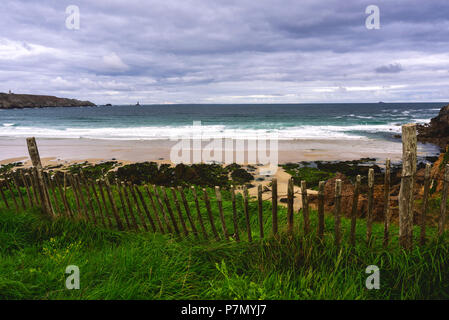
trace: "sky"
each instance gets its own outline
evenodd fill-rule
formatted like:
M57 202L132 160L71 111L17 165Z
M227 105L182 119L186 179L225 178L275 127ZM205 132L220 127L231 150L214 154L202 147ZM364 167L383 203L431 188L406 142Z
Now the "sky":
M224 1L204 0L91 0L87 1L63 0L2 0L0 7L0 92L46 94L92 101L97 104L150 104L193 103L282 103L409 102L449 102L449 0L326 0L228 0ZM379 7L380 24L378 29L366 28L367 8L370 4ZM75 5L79 10L79 28L73 28L75 20L66 7Z

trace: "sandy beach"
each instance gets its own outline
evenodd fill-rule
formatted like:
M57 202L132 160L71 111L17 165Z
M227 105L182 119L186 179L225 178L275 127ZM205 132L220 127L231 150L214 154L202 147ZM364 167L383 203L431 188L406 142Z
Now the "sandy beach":
M115 160L136 162L162 160L170 160L170 149L178 142L167 140L122 140L78 139L46 139L38 138L37 143L42 158L52 158L56 161L78 161L88 159ZM350 140L311 139L307 140L279 140L278 145L278 163L305 161L323 161L354 160L366 157L375 158L381 163L389 157L393 162L400 161L402 148L400 139L392 141L372 139ZM9 163L15 161L20 161L28 159L28 153L25 138L1 138L0 143L0 164ZM420 156L432 155L438 153L438 148L429 144L420 144L417 149ZM208 143L204 142L203 148ZM245 163L248 160L245 155Z

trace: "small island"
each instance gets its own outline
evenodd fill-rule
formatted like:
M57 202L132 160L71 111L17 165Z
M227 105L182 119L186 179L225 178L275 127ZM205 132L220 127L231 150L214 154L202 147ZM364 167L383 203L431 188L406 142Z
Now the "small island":
M96 106L95 104L89 101L82 101L74 99L61 98L53 96L40 95L20 94L16 94L9 92L11 93L0 93L0 109L28 108L60 107L77 107Z

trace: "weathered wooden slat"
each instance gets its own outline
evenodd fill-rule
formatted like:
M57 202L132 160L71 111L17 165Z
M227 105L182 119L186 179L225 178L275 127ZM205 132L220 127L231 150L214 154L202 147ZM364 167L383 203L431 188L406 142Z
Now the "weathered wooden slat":
M130 222L128 214L126 208L125 200L124 199L120 182L116 179L115 182L120 201L123 214L128 230L134 229Z
M99 192L101 197L104 209L104 213L108 221L109 228L113 229L113 225L112 220L110 216L109 209L107 205L106 198L104 193L103 184L101 180L97 179L96 181L99 188Z
M336 179L335 184L335 203L334 216L334 220L335 244L337 247L340 246L341 240L341 199L342 183L340 179Z
M390 219L390 174L391 176L390 169L390 159L387 159L386 162L385 174L384 183L384 235L383 246L386 247L388 246L390 237L389 235Z
M180 235L179 227L178 226L168 197L165 187L161 186L161 191L163 199L166 205L166 207L174 229L176 234L179 235Z
M318 236L321 241L324 240L324 188L325 184L324 180L319 182L318 199Z
M216 229L212 213L209 197L206 189L204 187L203 190L203 200L204 200L208 215L209 220L213 234L216 240L219 241L220 239L219 235Z
M425 172L424 188L423 195L423 202L421 218L420 224L421 224L420 240L420 244L423 246L426 242L426 219L428 208L428 202L430 186L431 176L431 166L428 162L426 165Z
M244 210L246 225L246 229L249 243L250 242L252 242L252 237L251 222L249 212L248 192L246 185L243 188L244 209Z
M293 190L293 178L288 179L287 198L287 231L290 236L293 232L294 219L293 212L294 197Z
M132 221L133 226L136 231L140 230L139 229L137 222L137 220L134 214L133 209L131 202L130 195L129 197L130 190L128 193L129 187L129 185L126 185L124 181L122 181L121 184L123 188L124 196L128 207L128 211Z
M124 227L121 219L120 218L117 208L114 197L113 196L110 184L108 179L106 177L105 182L106 189L112 208L114 217L116 221L118 229L121 231L124 230Z
M136 186L134 185L130 182L128 182L131 192L130 192L132 196L137 210L138 216L145 231L148 231L148 227L146 223L141 209L137 198L136 191Z
M94 196L94 198L97 204L98 210L100 214L100 218L103 226L106 228L107 226L105 219L105 215L103 211L102 205L101 205L100 201L96 188L94 181L90 181L92 192ZM98 181L97 179L97 183L98 185Z
M86 203L79 179L78 175L76 174L73 175L73 176L75 184L76 184L75 188L77 189L82 206L84 216L87 221L91 221L92 219L89 214L88 211Z
M357 175L354 188L351 215L351 219L350 240L350 244L351 246L355 246L355 239L357 219L357 213L358 205L360 190L361 180L361 176Z
M151 187L157 201L158 207L162 215L165 226L168 231L168 233L173 233L173 230L168 218L168 216L164 208L161 197L158 190L156 186L152 186L151 184Z
M309 234L310 230L309 208L306 181L302 180L304 181L301 181L301 193L302 203L302 207L304 226L304 233L305 235Z
M235 190L234 186L231 186L231 195L232 205L233 215L234 233L234 237L237 242L241 241L240 240L238 223L238 219L237 212L236 203Z
M206 230L205 227L201 213L200 207L196 190L194 186L191 186L191 190L194 197L196 210L197 210L197 215L198 221L204 237L206 239L208 239L208 235Z
M277 207L278 205L277 200L278 202L277 187L277 178L273 178L272 181L272 231L275 238L278 234L278 209Z
M148 208L142 193L137 185L135 188L138 196L140 200L145 213L149 221L153 232L157 232L156 227L153 219Z
M259 230L259 234L261 239L265 238L264 237L264 229L263 212L263 208L262 189L262 185L259 184L258 187L258 212Z
M162 234L164 234L166 233L163 226L160 216L160 214L157 208L152 195L148 187L148 185L146 185L145 188L148 197L153 210L154 216L158 226L159 230Z
M23 210L26 210L27 207L26 206L23 195L22 194L19 182L18 181L16 173L13 173L11 174L12 180L19 196L20 202Z
M224 237L227 240L229 240L229 235L226 224L223 210L222 201L222 196L221 191L219 186L216 186L215 189L217 203L219 211L220 221L221 219L222 230Z
M77 212L77 217L78 219L81 218L82 214L82 210L79 196L78 191L76 185L76 183L72 174L69 174L68 176L70 184L71 189L73 194L74 194Z
M32 207L34 206L33 200L30 189L28 182L28 181L25 176L23 170L19 170L18 172L20 175L20 177L25 188L28 200L29 206Z
M80 180L82 187L86 190L88 205L91 213L91 217L93 221L94 225L98 225L97 220L95 212L93 205L92 195L89 186L89 184L86 177L85 176L81 170L80 179Z
M11 187L10 179L8 177L5 179L5 183L8 189L10 196L13 200L14 205L16 210L16 213L19 213L20 210L19 207L17 200L15 196L12 188Z
M447 204L448 193L449 185L449 164L446 164L444 176L443 188L441 196L441 200L440 213L438 225L438 232L439 236L442 236L444 232L446 220Z
M178 186L178 190L181 196L181 199L190 225L192 229L192 231L195 237L198 238L198 232L196 227L192 216L191 213L189 205L185 196L183 188L180 186Z
M374 192L374 169L370 168L372 169L369 169L368 178L368 205L366 221L367 225L366 240L368 244L371 244L372 238L372 234L373 212L373 204L374 198L373 200Z
M178 198L176 193L176 189L173 187L170 188L172 195L173 199L181 224L184 234L187 237L189 233L183 215Z

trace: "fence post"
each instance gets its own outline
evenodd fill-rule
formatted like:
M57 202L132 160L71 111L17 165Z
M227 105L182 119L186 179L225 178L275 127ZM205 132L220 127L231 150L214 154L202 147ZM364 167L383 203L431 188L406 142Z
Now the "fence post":
M278 233L278 227L277 200L277 178L273 178L272 181L272 231L274 236L276 237Z
M373 211L374 183L374 169L370 168L372 169L369 169L368 178L368 207L366 221L367 225L366 240L369 246L371 244L372 234Z
M244 211L247 229L248 239L249 242L253 241L252 240L252 236L251 223L249 213L248 193L248 191L246 185L245 185L243 189L244 203Z
M194 197L195 205L196 208L198 221L203 234L205 239L207 240L208 239L208 235L204 225L204 222L202 217L198 199L198 197L196 189L194 186L191 186L191 190Z
M133 229L132 228L128 215L126 209L126 207L120 183L117 178L115 181L115 182L117 189L117 193L118 193L122 209L126 224L129 230Z
M239 242L240 241L238 223L237 210L236 206L235 189L233 185L231 187L231 197L232 203L233 217L234 231L234 235L237 242Z
M423 203L421 219L421 223L420 244L424 245L426 241L426 218L428 207L428 198L430 186L430 181L431 165L428 163L426 164L425 173L424 189L423 194Z
M180 186L178 186L178 190L181 196L181 199L189 221L191 227L194 234L195 238L198 238L198 232L194 222L193 218L191 214L190 208L189 206L182 187Z
M229 234L226 225L223 210L222 201L222 197L221 193L220 188L219 186L215 186L216 199L217 201L222 228L223 233L226 240L229 240Z
M218 233L216 229L212 213L209 197L206 189L204 187L203 190L203 195L208 215L210 224L211 224L211 228L216 240L220 242L220 238Z
M91 188L99 210L100 216L102 223L103 227L107 227L104 216L102 207L98 196L94 182L95 181L90 181ZM66 185L64 182L64 189L66 189ZM67 203L67 197L65 196ZM71 217L72 215L72 213L70 212ZM70 208L70 206L68 207ZM70 209L68 210L70 211Z
M172 209L170 203L169 199L167 195L165 187L161 186L161 190L162 196L166 205L169 215L170 218L172 222L175 232L178 236L180 236L180 232Z
M32 163L33 167L35 167L37 171L37 179L42 202L42 206L45 214L47 214L50 218L54 218L55 216L50 203L46 189L46 185L43 176L41 160L39 154L35 138L33 137L31 138L27 138L27 144L28 150Z
M6 180L0 180L0 194L7 209L10 209L9 204L3 190L3 185L5 184Z
M262 190L262 185L259 184L258 187L258 212L259 226L259 230L260 238L263 239L264 237L263 215L263 209Z
M411 249L412 245L413 228L413 195L414 177L416 172L417 158L417 145L416 124L407 124L402 126L403 158L403 162L401 184L399 195L399 241L401 246L405 249Z
M151 206L153 210L155 219L160 230L162 234L165 234L165 232L159 213L158 208L157 210L156 205L152 195L149 189L148 185L145 185L145 189L148 197L150 201Z
M5 177L5 182L6 184L11 197L13 200L14 205L16 210L16 213L19 213L19 206L17 202L17 200L13 192L13 189L11 188L10 179L7 177Z
M302 207L304 223L304 234L306 235L308 234L310 230L309 213L309 208L307 190L306 181L301 181L301 185L302 203Z
M294 222L293 217L293 205L294 201L293 188L293 178L290 178L288 181L287 201L287 233L291 235L293 231L293 226Z
M359 197L361 180L361 176L357 175L354 188L353 194L353 198L351 214L351 221L350 240L350 244L351 246L355 246L355 237L357 218L357 213Z
M342 183L341 179L336 179L335 182L335 215L334 219L335 239L335 244L338 248L341 242L341 232L340 228L341 220L341 199Z
M390 175L391 177L390 168L390 159L387 159L386 162L385 174L384 183L384 239L383 243L384 247L388 246L389 241L389 237L390 215Z
M449 164L446 164L444 178L443 191L442 189L441 201L440 214L438 228L438 233L440 237L444 232L444 229L446 220L447 200L448 195L449 179Z
M123 181L121 183L124 196L128 209L129 214L131 218L135 231L138 231L139 229L136 218L134 214L133 207L132 209L131 201L129 193L131 192L131 190L129 190L129 186Z
M150 223L151 229L152 227L153 232L156 232L157 230L156 226L152 217L149 210L142 193L138 186L135 186L135 189L140 200L145 213Z
M318 236L321 241L324 240L324 188L325 184L324 180L319 182L318 199Z
M174 187L170 187L173 198L174 203L181 223L182 228L186 237L187 237L189 233L183 215L178 198Z
M146 223L141 209L139 205L135 188L136 188L135 184L134 186L130 180L128 183L129 189L135 204L137 211L138 216L140 219L143 229L147 232L148 232L148 228Z

